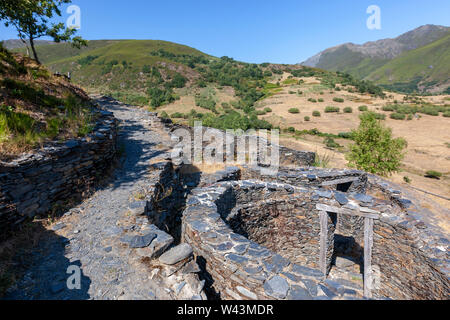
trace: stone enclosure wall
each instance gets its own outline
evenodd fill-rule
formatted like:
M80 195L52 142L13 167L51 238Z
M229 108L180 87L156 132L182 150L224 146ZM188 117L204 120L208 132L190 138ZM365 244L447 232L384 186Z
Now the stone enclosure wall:
M6 237L10 231L19 226L26 220L50 211L55 204L62 203L88 190L91 185L111 166L112 161L116 154L117 121L109 111L95 110L97 120L94 130L86 138L53 144L31 154L25 155L11 162L0 162L0 237Z

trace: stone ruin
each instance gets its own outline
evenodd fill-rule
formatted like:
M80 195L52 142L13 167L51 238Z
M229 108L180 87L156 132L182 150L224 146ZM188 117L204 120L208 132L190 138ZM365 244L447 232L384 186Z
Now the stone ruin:
M150 164L144 199L130 203L129 210L144 226L138 234L123 236L120 240L134 250L137 260L156 267L151 277L156 278L166 285L171 284L178 299L242 299L247 300L268 299L291 300L366 299L448 299L450 295L448 248L448 238L422 218L423 208L413 199L405 199L392 183L356 170L330 170L311 167L315 154L280 148L282 166L276 176L265 176L253 167L225 167L211 173L193 170L181 161L173 161L170 154L162 154ZM108 130L100 123L92 141L85 141L79 146L74 144L57 151L70 158L76 164L67 170L82 170L83 175L94 167L103 168L111 157L89 158L93 151L76 158L77 148L106 148L115 140L115 129L110 114L105 113ZM0 174L4 186L13 185L18 172L38 168L47 174L55 166L57 172L65 172L59 156L47 155L41 164L37 158L22 168L20 164ZM148 113L148 127L162 129L170 134L178 127L152 113ZM0 214L10 220L14 217L33 216L34 212L29 210L25 213L9 211ZM73 184L67 190L55 185L53 198L73 191ZM34 169L31 180L39 184L40 173ZM42 189L40 195L40 199L49 199ZM0 209L10 208L5 199Z

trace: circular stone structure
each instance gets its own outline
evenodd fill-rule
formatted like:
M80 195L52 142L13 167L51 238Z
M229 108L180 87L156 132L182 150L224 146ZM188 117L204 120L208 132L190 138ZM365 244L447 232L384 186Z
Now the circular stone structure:
M193 189L187 200L183 216L181 240L191 245L199 263L209 296L221 299L359 299L365 296L377 299L449 299L449 280L440 263L421 242L427 234L417 228L423 228L411 215L413 211L404 209L392 200L375 198L369 195L315 186L253 180L217 182L207 187ZM341 238L351 238L358 249L363 275L358 286L346 277L331 275L330 271L339 267L335 260L346 248L342 248Z
M219 182L211 187L195 189L189 198L183 216L182 240L190 244L199 260L203 260L203 272L211 291L222 299L287 299L291 300L312 299L333 299L362 298L362 293L343 282L327 280L324 273L319 270L321 225L319 212L316 208L318 201L324 197L334 203L333 192L310 188L295 187L288 184L256 181ZM336 225L336 215L330 212L327 216L327 241L326 263L328 269L331 264L333 252L334 232Z

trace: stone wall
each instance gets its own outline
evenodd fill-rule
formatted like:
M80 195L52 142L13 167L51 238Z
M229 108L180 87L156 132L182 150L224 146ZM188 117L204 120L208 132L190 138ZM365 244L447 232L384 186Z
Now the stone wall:
M12 162L0 162L0 233L3 237L7 236L8 232L19 226L26 220L49 212L55 204L62 204L76 195L80 195L89 189L97 179L101 177L110 166L116 154L117 121L110 112L95 109L98 118L93 132L83 139L75 140L49 145L33 153L24 155Z
M344 299L358 296L355 291L338 282L325 279L325 275L312 266L317 266L320 248L320 235L319 212L311 203L317 204L321 201L325 201L333 195L318 189L306 190L279 183L251 181L238 181L236 182L222 182L207 188L196 188L188 199L188 205L183 214L182 240L192 246L198 260L204 261L203 271L207 276L213 291L222 299ZM332 256L335 222L334 215L329 215L328 224L327 258L329 264ZM279 206L275 211L273 205ZM275 216L270 215L275 212Z

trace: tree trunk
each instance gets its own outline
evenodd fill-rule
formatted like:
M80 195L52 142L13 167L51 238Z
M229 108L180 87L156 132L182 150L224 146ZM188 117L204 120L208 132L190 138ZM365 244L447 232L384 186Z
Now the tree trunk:
M35 48L34 41L33 37L30 37L30 46L31 46L34 57L34 58L39 65L41 65L41 62L39 61L37 53Z

